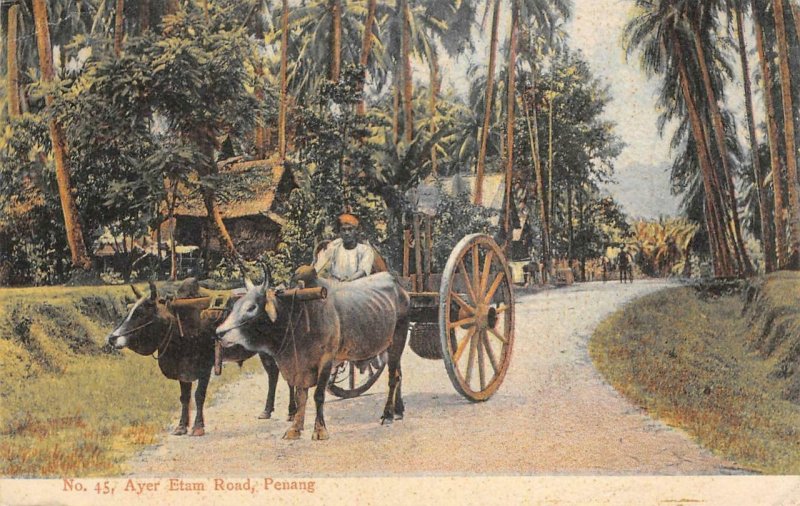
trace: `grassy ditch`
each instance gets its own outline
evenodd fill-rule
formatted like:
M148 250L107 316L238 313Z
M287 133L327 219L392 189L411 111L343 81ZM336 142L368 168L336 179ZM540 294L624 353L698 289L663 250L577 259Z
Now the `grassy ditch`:
M669 289L638 300L611 316L598 327L590 343L590 353L595 364L617 390L658 418L686 430L704 446L746 468L768 474L800 474L800 406L797 393L800 382L800 332L800 273L778 273L754 284L743 293L719 295L689 287Z
M0 452L0 477L41 477L113 475L124 471L124 462L136 449L151 443L173 423L179 404L179 388L177 382L165 379L152 358L139 356L129 351L118 352L103 346L104 338L123 314L132 295L129 287L93 287L0 289ZM240 375L235 367L225 367L226 373L211 382L207 406L219 385ZM250 360L246 366L248 370L261 369L258 360Z

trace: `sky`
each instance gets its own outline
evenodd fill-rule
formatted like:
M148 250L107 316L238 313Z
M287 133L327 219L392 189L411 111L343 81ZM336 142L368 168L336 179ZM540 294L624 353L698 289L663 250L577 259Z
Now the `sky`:
M663 215L676 215L680 198L670 195L669 169L671 162L669 147L669 129L663 139L659 136L656 125L658 114L656 107L657 82L646 77L639 67L637 54L632 55L627 62L622 45L622 35L633 2L629 0L576 0L573 4L573 18L566 27L572 49L580 49L595 74L609 86L613 99L607 107L606 118L616 123L616 133L627 145L615 163L617 183L604 188L618 200L630 216L654 218Z
M634 54L627 63L622 46L622 34L633 4L632 0L573 0L573 18L565 26L571 49L581 51L595 75L608 85L613 98L605 113L605 118L616 124L615 131L626 145L615 164L615 183L604 186L603 190L614 196L631 217L656 218L661 215L677 215L680 197L671 196L668 170L671 164L669 145L670 130L663 140L657 133L656 81L647 79L638 66L638 57ZM459 93L465 93L469 83L463 77L470 61L488 62L488 34L475 34L476 53L468 59L463 57L451 62L446 56L443 66L446 81ZM498 32L505 34L508 30L508 12L503 12ZM487 19L485 32L489 31L490 19ZM428 72L421 67L419 72Z

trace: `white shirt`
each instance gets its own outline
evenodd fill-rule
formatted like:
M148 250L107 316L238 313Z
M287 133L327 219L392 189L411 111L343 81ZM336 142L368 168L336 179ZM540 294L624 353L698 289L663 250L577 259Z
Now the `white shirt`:
M331 242L324 250L320 252L314 265L315 269L321 275L326 268L329 271L328 276L339 280L348 280L360 270L369 275L372 269L374 258L374 251L370 245L358 243L354 249L346 249L341 238L340 238Z

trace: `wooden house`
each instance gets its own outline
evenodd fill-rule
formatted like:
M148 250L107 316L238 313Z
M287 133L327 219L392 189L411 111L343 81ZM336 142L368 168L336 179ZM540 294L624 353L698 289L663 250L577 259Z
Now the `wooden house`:
M248 191L246 197L218 203L225 224L239 253L247 259L255 259L266 251L273 250L279 242L281 229L284 223L282 215L288 205L289 193L298 186L290 170L272 159L233 163L221 169L221 175L247 181ZM162 229L165 238L174 230L176 243L185 246L197 246L204 250L220 251L220 244L217 235L213 230L209 233L209 222L206 208L200 195L196 192L189 197L180 202L175 212L174 225L167 224L167 230Z

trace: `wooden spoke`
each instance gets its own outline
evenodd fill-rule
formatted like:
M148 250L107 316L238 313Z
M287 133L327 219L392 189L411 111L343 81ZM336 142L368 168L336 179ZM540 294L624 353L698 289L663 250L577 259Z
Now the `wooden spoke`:
M471 323L475 324L475 318L476 317L472 316L450 323L448 326L448 330L452 330L452 329L466 325Z
M475 358L477 347L477 340L474 331L470 340L470 349L468 358L467 369L465 379L466 384L469 385L471 380L473 368L473 362Z
M480 389L484 391L486 384L486 379L484 359L484 348L483 343L485 334L485 330L481 330L476 337L472 339L476 341L476 345L478 353L478 363L479 373Z
M498 339L503 343L506 344L508 343L507 339L503 336L499 334L496 330L492 328L488 328L489 332L490 332Z
M482 339L482 345L484 346L485 350L494 371L495 376L498 371L498 366L497 361L491 346L489 342L488 335L484 332L481 337Z
M474 290L472 283L469 278L466 267L462 258L460 261L461 273L465 284L474 303L478 304L479 300Z
M491 270L491 263L493 258L494 252L491 250L489 250L485 258L484 263L483 270L480 283L479 293L484 293L486 289L489 275Z
M473 306L471 306L458 294L452 291L451 295L454 300L464 309L470 312L470 313L474 314L476 310Z
M452 356L454 362L458 362L466 346L466 344L470 342L472 337L475 333L477 329L474 326L467 334L463 340L459 343L457 348L454 352Z
M355 366L351 361L350 365L349 378L349 387L352 391L355 387Z
M498 273L489 289L486 294L484 298L484 303L489 303L500 285L505 275L503 272Z
M472 278L474 285L474 290L476 294L481 294L480 277L480 271L479 250L477 245L472 247L472 266L473 274Z

